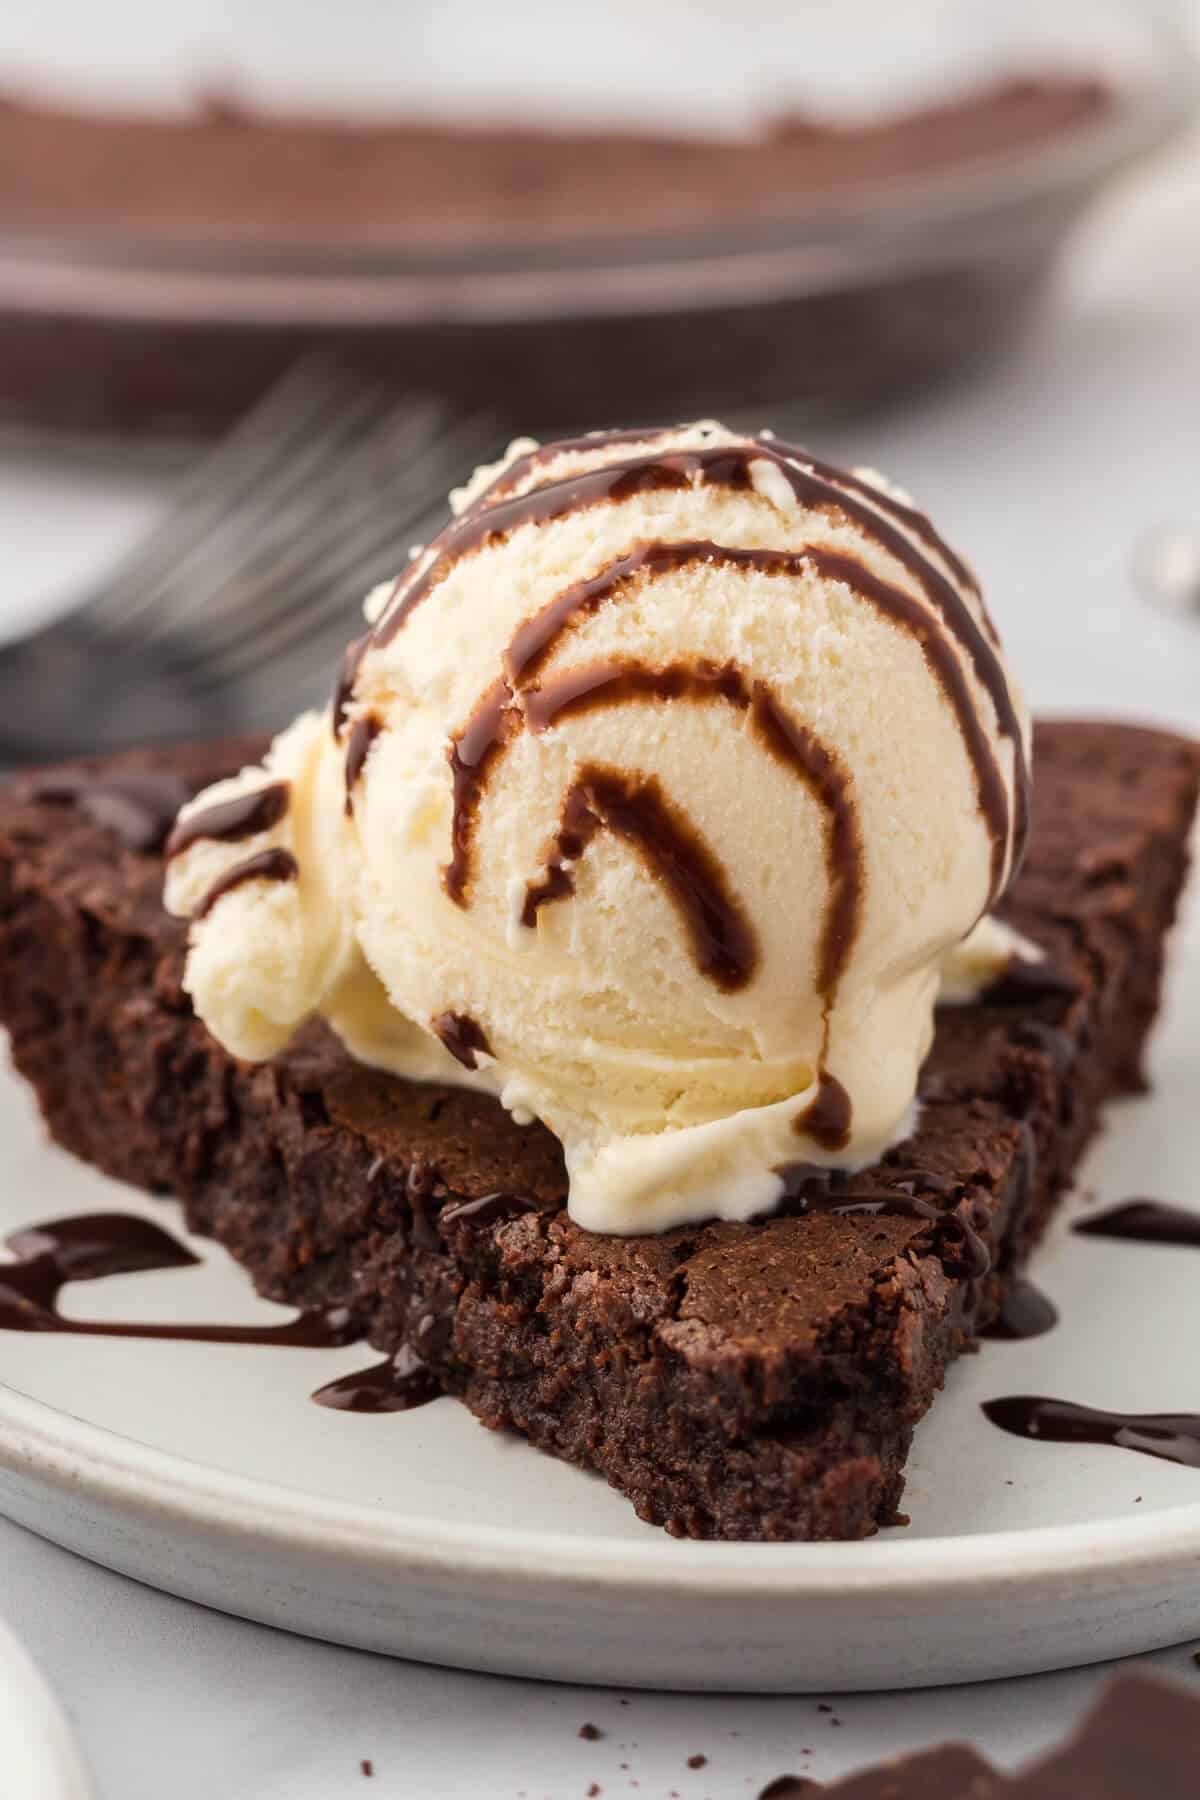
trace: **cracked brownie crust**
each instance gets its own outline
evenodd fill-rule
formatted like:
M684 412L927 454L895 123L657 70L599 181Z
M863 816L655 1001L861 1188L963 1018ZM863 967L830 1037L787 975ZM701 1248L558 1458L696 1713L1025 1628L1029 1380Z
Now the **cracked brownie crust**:
M1163 946L1184 874L1200 753L1184 739L1131 727L1068 723L1038 729L1035 841L1004 913L1049 952L1061 982L1001 987L983 1004L941 1011L916 1136L837 1196L892 1194L896 1213L779 1215L750 1225L716 1223L638 1239L595 1236L568 1219L560 1147L541 1126L517 1127L491 1098L448 1087L404 1083L353 1064L324 1027L309 1027L286 1055L259 1069L234 1063L198 1023L180 986L185 933L160 909L161 857L124 847L81 806L19 780L0 797L0 1017L57 1141L115 1176L182 1200L190 1227L220 1239L269 1297L303 1307L349 1305L381 1350L412 1349L490 1427L517 1429L545 1450L603 1473L650 1520L678 1535L748 1539L854 1538L896 1521L911 1434L955 1358L995 1313L1010 1278L1040 1233L1110 1095L1142 1086L1142 1045L1158 1004ZM125 757L96 766L104 780L149 767L200 787L257 751L241 743ZM910 1194L944 1207L984 1239L992 1266L981 1280L967 1273L961 1229L905 1211Z

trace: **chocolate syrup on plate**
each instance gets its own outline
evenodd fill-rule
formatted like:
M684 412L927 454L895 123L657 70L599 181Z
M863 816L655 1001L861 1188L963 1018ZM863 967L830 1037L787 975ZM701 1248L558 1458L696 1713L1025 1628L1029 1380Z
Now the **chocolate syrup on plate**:
M1143 1453L1172 1463L1200 1468L1200 1414L1139 1414L1105 1411L1057 1399L1035 1396L1010 1396L983 1403L982 1410L992 1423L1016 1436L1048 1442L1114 1446Z
M1053 1302L1030 1281L1018 1278L1012 1282L997 1316L979 1335L990 1340L1015 1341L1032 1339L1048 1333L1058 1323L1059 1313Z
M442 1390L434 1376L411 1351L402 1350L397 1356L338 1379L316 1390L311 1397L318 1404L329 1409L374 1415L411 1410L430 1403L440 1397Z
M69 1335L324 1348L345 1346L362 1336L345 1309L301 1313L284 1324L244 1326L86 1321L65 1318L57 1308L62 1288L69 1283L135 1273L197 1266L199 1258L154 1223L135 1215L102 1213L53 1220L9 1234L4 1243L16 1260L0 1265L0 1329Z
M1175 1206L1145 1198L1135 1198L1108 1211L1076 1221L1072 1228L1076 1234L1146 1244L1200 1248L1200 1215Z

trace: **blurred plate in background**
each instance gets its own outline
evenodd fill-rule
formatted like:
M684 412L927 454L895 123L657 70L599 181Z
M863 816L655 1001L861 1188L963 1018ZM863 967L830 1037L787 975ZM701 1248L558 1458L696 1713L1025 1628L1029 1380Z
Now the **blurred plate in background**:
M1019 323L1079 211L1115 174L1174 136L1195 107L1195 62L1163 11L1076 0L1055 9L1052 33L1033 7L876 4L797 9L755 0L736 34L704 3L638 47L625 0L584 7L547 36L540 6L506 9L499 34L491 10L413 8L380 30L350 16L324 84L310 27L259 44L249 26L198 46L178 22L165 39L130 1L105 16L108 49L90 83L73 33L56 57L0 22L0 71L19 94L66 96L0 109L0 412L62 427L215 428L242 410L300 353L335 342L380 376L554 426L789 401L843 408L931 378L999 344ZM198 111L182 103L221 74L226 97ZM772 130L747 136L755 105Z

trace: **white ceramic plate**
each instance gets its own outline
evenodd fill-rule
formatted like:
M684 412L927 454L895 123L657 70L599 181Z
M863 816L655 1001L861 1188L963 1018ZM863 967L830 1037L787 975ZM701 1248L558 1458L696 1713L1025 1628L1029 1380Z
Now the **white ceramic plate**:
M629 1685L766 1691L923 1685L1007 1675L1131 1654L1200 1634L1200 1472L1118 1449L1024 1443L988 1424L979 1402L1001 1394L1040 1393L1139 1413L1195 1409L1200 1388L1200 1251L1124 1245L1071 1235L1066 1224L1084 1200L1069 1205L1036 1261L1036 1279L1062 1308L1059 1328L1039 1341L993 1344L961 1362L916 1438L906 1498L912 1524L858 1545L764 1546L677 1542L647 1526L603 1483L480 1427L452 1400L383 1418L332 1413L309 1403L311 1389L373 1359L369 1350L308 1351L8 1334L0 1338L0 1509L23 1524L89 1557L174 1593L278 1626L384 1652L516 1674ZM1155 1095L1117 1107L1080 1183L1103 1203L1143 1194L1200 1207L1200 1116L1195 1086L1200 1027L1200 932L1176 953L1167 1014L1154 1050ZM178 1228L175 1209L113 1185L46 1144L26 1091L0 1073L0 1230L75 1211L126 1207ZM66 1308L80 1316L238 1321L278 1317L220 1250L196 1239L204 1268L124 1277L67 1289Z
M68 1727L57 1704L32 1661L9 1629L0 1622L0 1756L4 1762L0 1786L6 1800L89 1800L92 1790Z

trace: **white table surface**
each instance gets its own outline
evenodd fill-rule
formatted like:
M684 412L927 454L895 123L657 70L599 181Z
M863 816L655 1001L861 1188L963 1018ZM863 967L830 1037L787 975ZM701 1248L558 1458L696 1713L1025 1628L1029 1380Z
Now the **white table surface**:
M597 1780L607 1800L740 1799L786 1769L825 1779L885 1756L958 1735L1009 1766L1060 1736L1104 1682L1101 1669L940 1692L838 1698L830 1715L813 1699L689 1697L568 1689L420 1668L273 1633L140 1588L0 1521L0 1608L43 1667L77 1727L102 1800L339 1800L343 1796L427 1796L429 1800L573 1800ZM880 466L908 486L975 562L1035 708L1155 718L1200 732L1200 624L1156 613L1134 595L1128 574L1133 544L1146 528L1174 519L1200 529L1200 148L1105 205L1089 224L1039 328L1006 364L875 425L822 434L818 449ZM55 606L154 517L164 489L141 477L69 474L0 452L0 540L6 548L0 631L5 634ZM1200 1686L1189 1645L1144 1660ZM606 1733L594 1744L577 1737L584 1721ZM686 1759L699 1752L710 1760L695 1772Z

